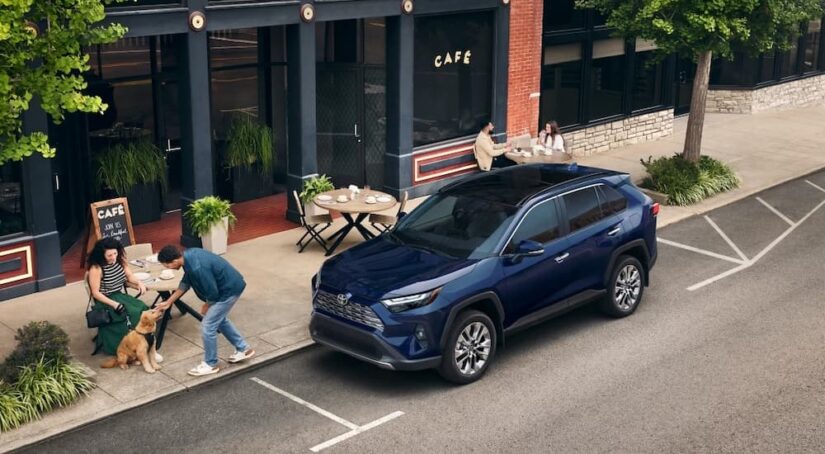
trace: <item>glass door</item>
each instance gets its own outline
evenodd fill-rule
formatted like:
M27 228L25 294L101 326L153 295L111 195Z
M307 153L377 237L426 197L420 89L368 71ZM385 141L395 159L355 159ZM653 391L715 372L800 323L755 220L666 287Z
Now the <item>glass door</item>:
M363 68L356 64L320 63L316 71L317 97L317 149L318 173L330 176L335 187L345 187L351 184L362 186L366 183L366 172L363 135L364 131L364 91Z

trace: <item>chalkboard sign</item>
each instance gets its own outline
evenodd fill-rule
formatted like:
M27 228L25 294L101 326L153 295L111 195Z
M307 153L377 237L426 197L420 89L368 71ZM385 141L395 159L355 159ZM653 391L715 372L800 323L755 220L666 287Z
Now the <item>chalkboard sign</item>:
M94 239L90 238L92 244L98 240L105 238L112 237L118 240L125 247L135 243L134 235L127 198L117 198L109 200L97 202L91 204L92 223L90 228L94 235Z

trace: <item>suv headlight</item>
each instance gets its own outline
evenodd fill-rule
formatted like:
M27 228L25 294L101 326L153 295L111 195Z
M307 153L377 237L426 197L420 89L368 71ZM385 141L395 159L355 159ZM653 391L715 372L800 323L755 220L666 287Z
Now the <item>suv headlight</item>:
M441 289L439 288L427 292L411 295L385 299L380 302L392 312L399 312L428 305L435 300Z
M319 271L313 276L312 281L312 288L313 296L319 290L321 282L321 272L319 268Z

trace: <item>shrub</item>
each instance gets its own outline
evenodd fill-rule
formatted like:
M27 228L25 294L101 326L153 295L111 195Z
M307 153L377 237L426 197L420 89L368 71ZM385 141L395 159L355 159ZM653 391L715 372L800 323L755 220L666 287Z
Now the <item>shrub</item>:
M641 160L649 175L642 183L643 187L667 194L669 204L678 205L687 205L692 204L718 193L730 190L739 186L739 179L728 166L721 162L707 156L701 156L697 164L684 159L681 155L675 155L671 157L663 157L653 160L651 156L646 160Z
M213 225L220 223L224 217L228 218L230 226L234 225L236 218L231 210L231 206L229 202L214 196L206 196L191 203L184 216L195 234L201 237L207 235Z
M309 203L318 194L329 191L334 190L334 186L330 178L326 175L320 175L322 176L313 177L304 181L303 189L299 196L304 203Z
M15 384L22 368L37 363L42 359L47 362L67 362L70 357L68 347L69 339L67 334L60 327L45 321L31 322L18 330L15 338L18 342L17 346L8 357L0 369L0 379L9 384Z
M4 432L9 431L27 422L38 418L38 414L36 410L23 396L21 392L14 387L0 382L0 432Z

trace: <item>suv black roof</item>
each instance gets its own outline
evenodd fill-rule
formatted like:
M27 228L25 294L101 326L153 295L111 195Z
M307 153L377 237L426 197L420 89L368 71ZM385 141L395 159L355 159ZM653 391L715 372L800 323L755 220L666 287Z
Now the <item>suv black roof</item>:
M519 206L534 196L556 186L575 180L599 176L613 175L618 173L597 168L567 164L534 164L513 166L489 172L480 173L443 187L438 193L464 196L494 201L513 206Z

